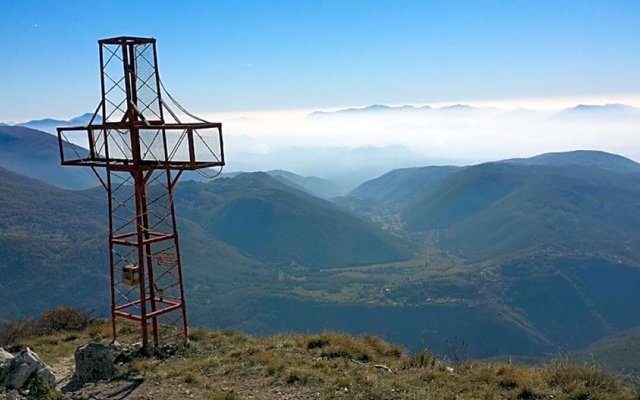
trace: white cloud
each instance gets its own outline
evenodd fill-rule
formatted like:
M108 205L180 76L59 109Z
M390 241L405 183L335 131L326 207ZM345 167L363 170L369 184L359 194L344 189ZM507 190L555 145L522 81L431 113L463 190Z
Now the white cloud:
M352 147L401 145L425 157L425 162L432 160L462 164L514 157L529 156L545 152L581 149L597 149L616 153L640 160L640 116L626 118L621 115L602 113L590 118L588 112L582 114L557 116L561 110L581 104L598 104L621 103L640 107L640 95L604 96L470 101L460 102L479 108L474 110L392 111L329 114L315 118L307 118L315 110L305 109L212 113L204 116L209 119L223 122L228 154L255 153L264 155L286 147ZM448 106L453 103L429 104L434 107Z

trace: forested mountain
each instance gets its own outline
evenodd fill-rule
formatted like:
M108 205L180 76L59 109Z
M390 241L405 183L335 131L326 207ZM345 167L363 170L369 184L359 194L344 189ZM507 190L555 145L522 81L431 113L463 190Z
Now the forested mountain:
M349 195L365 202L371 202L381 206L390 206L396 204L405 204L412 201L414 195L427 187L443 179L461 169L461 167L451 166L430 166L428 167L418 167L393 170L377 178L368 181L362 184L349 193Z
M41 312L53 303L82 305L101 314L105 314L108 303L108 239L106 194L102 188L80 191L64 190L0 168L0 274L4 277L0 282L0 301L4 305L0 311L0 320ZM185 272L189 276L214 280L209 284L230 283L229 270L236 276L241 276L243 269L251 265L253 275L259 275L261 263L241 256L232 248L209 235L198 226L184 220L181 224L185 239L185 258L190 265ZM216 280L211 279L214 273Z
M640 227L640 174L620 174L593 167L569 166L563 167L519 166L496 163L470 167L426 190L414 199L413 204L404 210L403 216L407 229L417 231L436 229L441 231L441 242L451 248L459 249L465 256L477 259L495 258L522 251L538 252L550 248L563 248L575 252L589 252L596 248L607 249L608 255L622 257L633 257L632 249L640 238L638 231Z
M348 190L346 185L341 185L332 181L325 179L312 176L302 176L288 171L280 170L272 170L270 171L266 171L269 175L283 182L291 185L317 197L328 199L342 195Z
M411 257L411 252L396 238L384 232L372 223L345 213L329 202L316 198L279 181L265 173L246 173L230 178L223 178L206 185L189 182L183 183L177 193L176 200L182 218L197 221L208 232L248 255L272 264L283 265L293 263L316 268L328 268L403 260Z
M106 213L95 213L107 205L100 193L67 191L0 168L0 276L0 301L3 305L0 315L0 320L39 312L51 306L52 302L75 303L85 302L88 307L93 307L105 300L108 292L104 290L96 290L107 283L105 277L109 270L104 267L107 254L105 242L106 236ZM97 294L98 302L94 301L93 293Z
M176 200L188 276L198 276L200 285L216 286L241 277L247 267L253 266L253 278L259 283L261 268L267 265L287 265L295 263L303 267L323 268L407 259L411 252L397 240L370 223L344 213L331 204L290 187L263 173L257 173L222 179L213 183L186 182L178 186ZM53 301L77 303L81 298L89 306L101 305L108 293L106 286L107 262L106 195L102 188L70 192L3 169L0 173L0 221L2 240L0 244L0 273L4 275L2 296L7 306L3 308L0 318L22 315L45 309ZM38 298L28 302L10 301L39 292Z
M98 185L98 182L94 174L87 168L71 167L61 167L60 162L58 138L48 133L24 127L0 125L0 166L63 188L74 189L83 189Z
M640 253L637 245L640 241L640 174L631 172L638 166L633 161L614 155L598 152L571 152L541 156L515 163L509 162L488 163L461 169L433 183L418 185L401 185L407 171L417 174L420 170L400 170L396 181L386 182L384 186L400 185L400 190L410 190L413 196L397 204L393 212L399 212L399 222L391 227L413 237L422 237L431 253L426 254L425 269L434 251L448 254L467 268L457 273L414 282L410 281L393 288L388 296L397 301L413 304L447 297L465 303L483 302L528 332L542 348L570 348L587 344L592 340L640 324L633 311L640 306L640 299L635 289L640 283ZM375 220L385 218L385 209L366 207L376 202L372 200L359 205Z
M380 334L415 349L422 343L445 353L451 340L467 343L471 356L484 357L505 354L536 356L583 347L603 337L640 325L638 287L640 283L639 244L640 178L633 161L605 153L572 152L465 167L430 167L395 170L364 184L333 203L308 194L312 190L279 174L239 173L207 182L183 181L177 187L175 198L181 236L190 313L194 324L239 328L265 333L287 330L313 331L331 329ZM4 277L0 284L0 320L37 313L56 304L82 304L104 315L108 304L107 263L106 195L101 187L73 192L4 169L0 171L0 272ZM42 179L55 183L58 176L70 187L75 181L65 173L83 170L58 166L56 137L25 128L0 127L6 141L22 141L15 156L20 162L33 161L26 149L41 140ZM23 164L10 165L19 170Z

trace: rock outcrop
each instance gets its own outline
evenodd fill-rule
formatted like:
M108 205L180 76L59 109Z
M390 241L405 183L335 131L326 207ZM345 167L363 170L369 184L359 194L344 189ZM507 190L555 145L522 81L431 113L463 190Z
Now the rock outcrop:
M75 364L75 380L82 382L95 382L105 380L109 380L114 377L116 371L114 363L114 351L108 346L97 343L90 343L77 348L74 354Z
M0 348L0 371L6 366L7 366L14 357L11 353L8 352L1 347Z
M49 384L50 386L55 387L56 381L52 369L43 362L36 353L27 347L23 350L15 357L3 350L0 354L0 359L9 360L3 364L1 360L0 365L4 365L0 370L0 376L2 376L2 382L5 387L9 389L23 389L28 382L32 378L38 379Z

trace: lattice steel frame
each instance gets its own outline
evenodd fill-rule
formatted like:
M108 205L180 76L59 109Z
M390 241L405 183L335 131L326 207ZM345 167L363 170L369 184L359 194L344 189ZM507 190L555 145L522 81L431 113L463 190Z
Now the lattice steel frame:
M221 124L207 122L188 113L167 92L168 96L184 113L202 122L194 123L183 123L162 98L163 87L158 71L155 38L117 37L99 40L101 84L101 100L88 126L57 128L62 165L91 167L108 193L111 314L113 340L118 336L117 319L122 318L140 322L143 345L147 345L151 338L154 346L166 341L173 341L176 336L186 339L188 332L184 286L173 194L176 183L183 171L225 166ZM87 149L72 144L68 137L75 134L82 137ZM165 111L175 122L165 123ZM98 173L96 167L105 167L105 174Z

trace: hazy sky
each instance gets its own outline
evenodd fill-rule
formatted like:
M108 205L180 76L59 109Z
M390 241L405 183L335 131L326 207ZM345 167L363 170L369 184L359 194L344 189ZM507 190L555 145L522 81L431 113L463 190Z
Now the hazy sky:
M640 94L640 1L380 1L99 1L48 1L0 0L0 121L16 121L45 117L69 117L93 110L98 101L97 38L127 34L158 38L160 69L166 86L192 111L210 114L239 110L316 109L383 103L389 104L479 101L490 99L554 98L561 97L622 99Z

